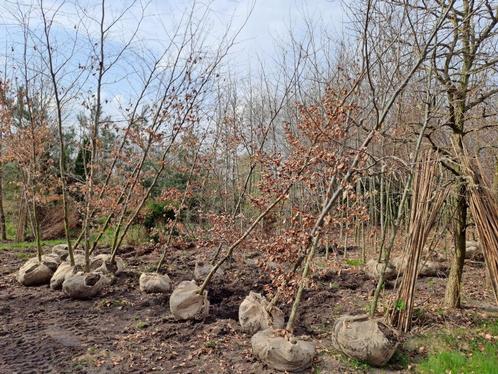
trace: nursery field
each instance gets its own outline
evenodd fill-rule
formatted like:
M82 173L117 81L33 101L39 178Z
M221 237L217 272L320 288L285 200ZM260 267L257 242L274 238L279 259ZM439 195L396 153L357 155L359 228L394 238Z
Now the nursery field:
M498 374L498 0L349 0L245 0L175 1L153 0L6 0L0 1L0 161L0 373L200 373L204 374L341 373Z
M126 271L118 276L115 283L103 291L99 297L86 301L72 300L61 291L51 290L48 286L24 287L15 280L15 273L28 253L34 254L34 250L12 249L0 251L0 373L36 372L45 373L274 373L251 354L250 336L243 333L238 322L239 305L250 291L262 292L268 278L255 264L256 254L245 249L228 264L222 277L215 277L207 290L211 305L209 316L201 321L178 321L170 314L168 294L144 294L137 289L140 272L151 269L160 254L160 248L150 247L123 247L122 257L127 264ZM457 364L460 371L476 352L494 347L494 365L498 364L496 357L498 338L498 309L494 307L491 289L485 286L485 267L480 262L469 262L464 268L464 307L460 310L445 310L442 304L446 278L424 277L417 282L415 320L411 333L404 337L401 346L386 367L381 370L348 358L335 350L330 336L335 318L341 315L365 313L376 283L365 275L357 248L349 248L346 254L332 252L329 258L340 264L341 271L323 270L327 262L321 253L315 260L316 270L313 286L305 291L295 333L310 336L317 344L317 355L309 373L418 372L445 373ZM168 251L166 268L173 284L192 279L198 248L172 248ZM440 354L455 355L461 361L440 361ZM493 353L486 358L493 366ZM492 365L490 370L472 372L494 373ZM288 316L288 306L283 306L284 313ZM385 289L386 297L393 291Z

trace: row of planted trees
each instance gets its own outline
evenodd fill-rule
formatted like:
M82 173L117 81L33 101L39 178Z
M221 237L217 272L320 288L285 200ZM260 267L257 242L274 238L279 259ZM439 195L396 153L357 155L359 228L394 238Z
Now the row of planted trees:
M27 220L38 247L38 261L42 260L40 210L49 205L60 207L70 266L76 265L75 251L83 249L82 270L90 272L95 250L108 237L108 261L112 265L131 227L143 221L149 205L159 209L159 216L168 216L162 226L153 218L146 223L163 250L156 269L160 274L172 241L196 241L199 247L209 247L209 269L201 284L182 285L182 292L192 292L204 311L207 288L213 276L241 246L257 247L267 266L275 262L289 266L268 268L271 277L269 311L280 302L293 302L286 329L293 332L301 298L313 270L314 256L323 247L361 245L363 259L374 258L381 266L371 314L375 315L391 253L403 232L414 233L413 207L419 196L412 196L412 184L422 151L429 148L436 152L441 184L451 185L451 199L437 225L440 232L452 231L453 245L448 245L452 261L445 302L449 307L459 307L466 234L470 220L467 213L467 177L459 156L466 150L479 159L491 178L496 167L496 104L495 48L498 11L493 1L436 1L408 4L395 1L365 0L351 4L351 32L346 43L337 42L316 24L302 38L292 37L275 68L262 67L260 75L240 78L230 73L229 55L239 30L230 26L215 44L208 33L209 9L195 3L156 42L145 43L142 23L148 12L138 1L117 9L102 1L92 11L77 3L45 8L43 1L29 8L20 4L5 9L17 23L1 89L3 167L15 164L20 203L29 214ZM134 16L136 28L126 33L117 32L122 18ZM71 14L78 14L70 28L60 22Z
M233 41L227 33L219 49L208 51L201 42L206 20L197 8L187 9L173 33L158 46L147 50L137 37L144 11L136 2L113 14L107 14L117 10L102 1L92 14L81 5L61 4L60 8L19 6L7 9L19 23L17 31L23 38L12 47L12 56L6 56L10 70L5 72L6 79L2 86L2 120L3 164L14 162L19 171L20 201L25 202L35 242L40 243L40 215L36 210L54 199L60 208L71 259L73 247L84 247L88 259L105 232L112 231L111 249L114 256L130 228L153 193L157 195L157 189L165 170L174 170L175 157L189 149L197 140L188 139L197 136L202 118L202 104L208 99L215 83L218 66ZM109 93L103 90L122 89L116 82L129 77L134 87L126 87L129 96L114 104L112 110L119 111L112 119L106 111L110 106ZM136 29L118 43L117 24L123 16L138 16ZM58 24L73 9L81 15L70 32ZM79 142L79 154L72 154L75 144L67 144L71 132L77 133L71 140ZM70 222L76 209L79 223ZM76 158L74 168L69 166L71 158ZM141 47L144 55L138 55ZM42 22L34 21L39 16Z

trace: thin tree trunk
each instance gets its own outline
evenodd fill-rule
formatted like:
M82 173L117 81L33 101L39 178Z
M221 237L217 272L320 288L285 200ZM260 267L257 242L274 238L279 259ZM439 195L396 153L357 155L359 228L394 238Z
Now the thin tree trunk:
M62 105L59 93L58 77L56 75L56 69L54 66L54 60L52 54L52 47L49 35L51 26L47 20L45 11L42 4L41 10L44 28L45 40L47 45L48 63L50 76L55 98L59 147L59 165L60 181L62 193L63 214L65 235L68 248L70 263L73 267L75 264L71 242L69 228L68 198L66 176L66 161L64 135L63 128L62 109Z
M459 308L461 304L461 288L460 290L466 249L466 237L467 215L466 186L463 182L458 187L458 193L454 232L454 252L445 295L445 305L450 308Z
M41 237L40 230L40 225L38 216L38 212L35 200L34 201L34 197L32 202L33 216L33 232L35 236L35 240L37 249L37 256L40 263L42 259Z
M0 165L0 240L5 241L7 240L6 226L6 222L4 209L3 198L3 165Z
M27 222L27 218L28 213L25 196L23 188L19 195L19 207L17 215L18 219L17 223L15 241L18 242L23 242L25 239L25 231Z

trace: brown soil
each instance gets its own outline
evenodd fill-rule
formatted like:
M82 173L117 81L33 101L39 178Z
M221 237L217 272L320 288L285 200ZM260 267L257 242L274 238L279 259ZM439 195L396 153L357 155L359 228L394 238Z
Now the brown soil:
M48 286L28 288L18 284L13 275L23 261L16 251L0 251L0 373L246 373L274 373L251 356L250 337L240 331L237 320L239 305L250 290L261 292L268 279L257 267L245 265L242 259L237 259L229 265L222 278L215 279L208 291L211 307L209 317L200 322L179 322L174 320L169 311L168 295L144 295L138 291L138 278L142 270L151 270L159 255L159 250L126 248L122 256L129 264L128 271L98 298L90 301L75 301L68 298L60 291L52 291ZM319 353L314 368L319 368L321 373L337 373L360 372L331 347L330 332L334 319L342 314L364 313L375 283L365 277L360 267L342 265L341 273L330 270L322 271L314 277L316 287L306 291L296 333L310 335L318 344ZM419 282L417 299L425 312L418 314L414 332L449 324L469 324L478 310L440 313L445 279L425 278ZM192 249L172 250L168 258L167 271L174 283L193 278L196 250ZM466 305L492 304L492 294L482 286L484 267L467 267L465 275ZM349 252L349 256L354 258L359 253ZM394 362L389 369L399 369ZM288 306L283 306L284 311L288 312Z
M49 240L61 238L65 236L64 217L61 213L63 208L60 201L52 205L40 208L38 213L40 222L41 236L43 240ZM69 204L68 215L69 228L72 230L78 227L80 223L80 218L77 210L74 206L75 203L72 200ZM30 238L31 241L34 238Z

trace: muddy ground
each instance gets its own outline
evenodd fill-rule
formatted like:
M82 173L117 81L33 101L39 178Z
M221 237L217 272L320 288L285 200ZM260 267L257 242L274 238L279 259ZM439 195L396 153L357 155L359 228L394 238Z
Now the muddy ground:
M143 295L138 290L138 278L142 270L151 270L159 255L159 248L125 249L121 256L128 262L128 271L97 299L88 301L72 301L60 291L52 291L48 286L27 288L18 284L13 275L25 259L24 250L0 251L0 373L245 373L274 373L251 356L250 337L241 332L237 322L238 306L250 290L261 291L268 280L264 272L255 266L245 263L242 257L234 260L221 279L215 279L208 290L211 307L210 317L200 322L179 322L174 320L169 312L168 295ZM365 276L361 266L355 265L347 258L357 258L359 254L353 250L336 258L341 264L342 272L327 269L323 257L317 259L316 287L306 291L298 323L297 333L310 335L318 344L319 353L311 373L352 373L376 370L356 365L332 349L330 338L330 329L335 318L344 313L365 313L375 283ZM493 317L493 298L489 287L485 287L485 270L481 263L472 263L465 266L464 300L465 309L454 312L441 309L446 279L434 277L422 279L418 284L416 321L413 334L418 334L453 325L471 325L480 319ZM168 273L174 282L192 279L196 253L196 248L177 250L172 249L168 255ZM388 368L389 372L404 372L411 369L394 358ZM416 348L411 352L404 352L411 358L421 354ZM386 296L393 291L385 290Z

